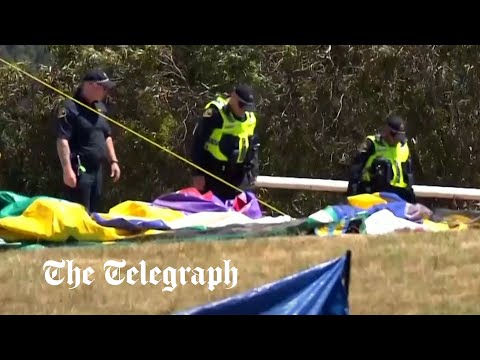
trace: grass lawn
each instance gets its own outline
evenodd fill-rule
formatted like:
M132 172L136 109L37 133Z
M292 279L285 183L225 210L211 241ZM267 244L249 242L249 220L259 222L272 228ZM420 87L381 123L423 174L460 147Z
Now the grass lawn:
M480 234L474 230L459 232L431 233L411 233L374 237L352 235L326 238L314 237L284 237L249 240L160 244L147 243L131 246L108 246L88 248L54 248L28 251L10 250L0 253L0 314L167 314L239 293L344 254L347 249L352 249L352 263L350 293L351 314L474 314L480 312L480 286L477 279L480 275ZM231 265L238 269L238 284L231 290L222 285L210 292L206 286L190 284L177 286L172 292L163 291L165 284L130 285L125 283L114 287L105 281L103 265L107 260L127 260L127 266L139 266L140 260L145 260L148 270L154 267L167 268L223 266L222 260L231 260ZM46 283L42 267L46 260L75 260L74 265L83 268L92 267L95 272L90 278L95 278L92 284L70 289L66 283L54 287Z

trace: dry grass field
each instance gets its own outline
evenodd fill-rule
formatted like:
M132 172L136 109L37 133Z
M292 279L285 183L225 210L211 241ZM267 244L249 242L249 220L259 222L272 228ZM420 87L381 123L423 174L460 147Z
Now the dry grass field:
M352 235L327 238L313 237L285 237L243 240L160 244L146 243L130 246L111 246L80 248L54 248L35 250L10 250L0 253L0 314L168 314L229 296L266 283L344 254L347 249L352 250L350 296L351 314L472 314L480 312L480 285L478 281L480 274L480 235L473 231L439 233L414 233L372 237ZM143 285L138 282L132 286L126 283L116 286L105 282L103 265L107 260L126 260L128 266L140 268L139 262L144 259L148 270L156 266L162 269L166 268L222 266L222 260L231 260L231 265L238 269L238 284L231 290L220 284L212 292L205 286L189 284L183 286L179 283L171 292L163 291L165 283ZM89 266L96 272L89 277L95 279L91 285L81 285L71 290L66 283L54 287L45 282L43 266L46 260L74 260L74 266L84 269Z

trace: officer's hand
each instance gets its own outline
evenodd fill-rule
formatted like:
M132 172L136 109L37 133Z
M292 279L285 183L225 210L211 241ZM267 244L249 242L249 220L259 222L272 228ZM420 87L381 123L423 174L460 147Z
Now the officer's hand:
M203 192L205 188L205 177L202 175L195 175L197 176L193 176L193 187L195 187L198 191Z
M352 196L356 195L356 194L358 190L358 185L355 183L350 182L348 185L347 190L346 196Z
M250 162L246 163L245 163L243 167L245 172L247 173L248 172L252 170L253 168L253 164Z
M64 170L63 174L63 178L65 185L69 186L67 187L75 188L76 186L77 181L77 177L74 171L71 168L67 170Z
M111 164L111 173L110 177L112 177L114 182L116 182L119 180L121 172L119 167L117 163L116 164L115 162Z

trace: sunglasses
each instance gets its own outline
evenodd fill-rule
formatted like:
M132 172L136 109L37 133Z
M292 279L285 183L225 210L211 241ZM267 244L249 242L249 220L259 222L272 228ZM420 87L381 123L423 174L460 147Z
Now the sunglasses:
M101 87L102 87L102 88L105 92L109 92L112 90L103 84L99 82L96 82L95 84Z
M243 109L251 105L246 103L245 103L239 100L238 99L238 104L239 108Z
M247 104L244 103L240 101L238 101L238 105L241 109L245 108Z
M392 131L391 129L390 133L391 137L395 139L397 139L401 138L404 134L404 132L400 132Z

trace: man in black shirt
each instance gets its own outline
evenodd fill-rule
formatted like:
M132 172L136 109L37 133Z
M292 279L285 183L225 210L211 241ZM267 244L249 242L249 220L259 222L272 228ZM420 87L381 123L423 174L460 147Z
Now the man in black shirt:
M226 97L220 97L206 105L202 116L195 127L191 155L193 162L209 172L224 180L230 184L242 190L252 189L258 175L258 155L260 143L256 131L255 101L252 88L245 85L239 85ZM194 169L193 186L202 193L211 191L223 201L235 198L237 191L233 188L199 170Z
M118 181L120 174L120 170L113 143L111 129L105 117L100 115L81 105L67 98L57 113L57 150L63 171L63 180L66 187L68 200L82 204L89 213L98 211L99 201L102 193L103 171L103 161L108 160L110 164L111 176L114 182ZM109 90L115 85L103 71L95 69L88 72L84 77L74 96L75 99L101 113L107 113L107 108L104 102Z

